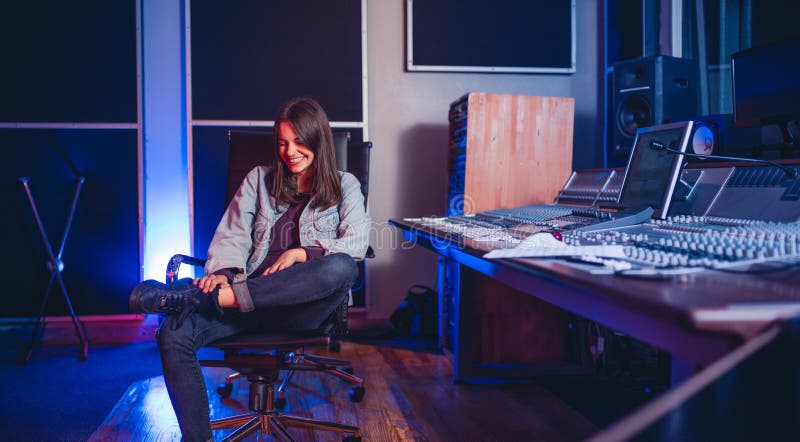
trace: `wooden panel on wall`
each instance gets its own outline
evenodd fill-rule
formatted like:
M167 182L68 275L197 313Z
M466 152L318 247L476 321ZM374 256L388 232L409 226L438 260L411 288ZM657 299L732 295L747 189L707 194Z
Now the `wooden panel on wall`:
M469 93L465 182L465 197L471 199L471 204L464 206L471 208L473 212L532 204L547 204L553 202L571 173L572 164L574 107L574 98L478 93Z

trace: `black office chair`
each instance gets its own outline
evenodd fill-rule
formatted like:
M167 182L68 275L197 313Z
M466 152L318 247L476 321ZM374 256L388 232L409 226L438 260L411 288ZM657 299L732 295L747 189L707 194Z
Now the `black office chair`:
M349 134L335 133L335 143L337 147L337 164L340 170L345 170L353 174L359 180L365 200L365 210L368 193L369 160L372 146L372 142L349 143ZM349 399L354 402L360 402L363 398L365 391L363 379L353 374L349 361L306 353L301 349L297 352L292 352L287 356L297 363L307 364L314 367L319 371L334 375L354 385L349 391ZM340 306L337 315L338 321L331 335L331 340L328 346L330 351L338 351L340 346L336 337L345 335L347 331L347 306ZM285 391L294 371L289 369L277 391L278 395L275 400L276 408L283 408L286 402ZM366 260L357 260L358 276L352 290L364 289L366 276L365 271ZM230 393L231 385L230 380L236 377L235 374L226 378L226 383L217 390L224 396ZM364 258L370 259L375 257L374 252L370 245Z
M216 341L207 346L223 350L223 360L200 360L202 366L228 367L235 370L217 390L224 398L232 393L232 380L241 376L248 378L250 392L249 408L254 413L212 420L212 429L237 428L226 440L239 440L260 429L265 434L277 433L291 441L291 437L286 429L286 425L340 432L345 435L345 440L360 441L360 431L357 427L284 414L276 410L285 407L285 389L295 371L317 371L332 374L355 385L350 391L350 399L355 402L361 401L364 395L363 379L353 375L348 361L304 353L307 347L320 347L339 348L333 337L347 334L347 315L349 299L345 299L318 330L281 333L245 333ZM271 133L250 131L229 131L229 171L226 204L232 197L247 172L255 165L269 163L274 155L274 143ZM349 169L360 181L366 202L371 142L348 144L349 133L334 133L339 169ZM166 275L167 284L177 280L181 264L204 266L205 260L176 254L168 263ZM281 370L286 370L286 375L276 393L275 385ZM359 281L364 279L364 263L359 261ZM367 256L375 256L370 247Z

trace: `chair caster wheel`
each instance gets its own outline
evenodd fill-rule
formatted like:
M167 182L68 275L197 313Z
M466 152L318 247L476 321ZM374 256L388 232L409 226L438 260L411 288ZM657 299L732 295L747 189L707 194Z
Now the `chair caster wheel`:
M284 397L276 397L274 400L273 405L275 409L285 409L286 405L286 398Z
M217 391L220 396L224 398L230 397L230 396L232 392L233 385L230 383L225 383L223 384L222 384L217 387Z
M346 366L340 369L344 372L352 375L354 371L352 367L353 366Z
M353 402L361 402L363 399L365 392L365 390L363 386L357 386L352 388L351 388L349 392L349 397L352 403Z
M337 340L331 340L329 344L329 351L334 352L339 352L341 348L341 343Z
M361 442L362 440L362 438L358 436L350 435L348 436L343 437L342 442Z

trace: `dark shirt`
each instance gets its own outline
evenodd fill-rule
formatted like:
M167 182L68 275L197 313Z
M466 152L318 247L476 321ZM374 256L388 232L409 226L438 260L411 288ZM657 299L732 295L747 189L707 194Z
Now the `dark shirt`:
M299 232L299 218L309 201L310 197L306 196L297 203L290 205L285 213L277 220L272 229L270 239L270 245L266 258L248 278L253 278L261 276L263 272L275 262L285 251L295 248L301 248L305 250L309 260L323 256L324 251L321 247L315 246L301 246ZM226 276L230 283L238 270L236 269L222 269L213 273Z

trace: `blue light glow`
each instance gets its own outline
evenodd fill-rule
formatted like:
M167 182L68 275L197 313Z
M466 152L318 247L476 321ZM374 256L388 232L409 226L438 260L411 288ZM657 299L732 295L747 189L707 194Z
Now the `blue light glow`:
M143 279L164 280L166 264L174 253L191 254L191 239L189 209L189 188L186 132L187 122L185 107L186 87L184 69L184 52L183 1L144 0L142 5L143 57L143 103L144 153L144 240ZM185 276L191 276L188 268Z

